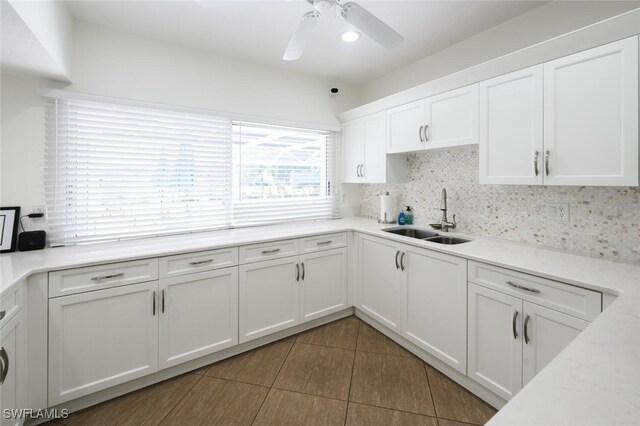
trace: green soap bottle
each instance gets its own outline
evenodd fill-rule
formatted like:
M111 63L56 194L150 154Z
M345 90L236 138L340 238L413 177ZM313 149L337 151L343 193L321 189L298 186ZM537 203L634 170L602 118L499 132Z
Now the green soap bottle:
M406 206L406 209L404 213L405 224L410 225L414 224L413 223L413 213L411 207L412 206Z

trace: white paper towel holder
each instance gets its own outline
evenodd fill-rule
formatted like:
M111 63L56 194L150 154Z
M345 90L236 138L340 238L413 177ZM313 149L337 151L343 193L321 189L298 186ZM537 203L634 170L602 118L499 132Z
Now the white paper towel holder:
M380 224L395 224L396 222L395 214L393 217L389 218L387 218L387 215L385 211L385 217L383 218L378 218L377 222ZM388 191L383 194L380 195L390 195Z

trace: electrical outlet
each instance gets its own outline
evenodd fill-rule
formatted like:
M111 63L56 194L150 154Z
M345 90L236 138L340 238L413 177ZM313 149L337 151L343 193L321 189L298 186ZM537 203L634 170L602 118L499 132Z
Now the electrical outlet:
M40 205L38 206L34 206L30 212L28 213L42 213L46 216L43 217L46 218L47 212L46 206L44 205Z
M570 215L569 208L569 203L555 202L553 203L546 203L547 217L550 220L558 221L563 222L569 222Z

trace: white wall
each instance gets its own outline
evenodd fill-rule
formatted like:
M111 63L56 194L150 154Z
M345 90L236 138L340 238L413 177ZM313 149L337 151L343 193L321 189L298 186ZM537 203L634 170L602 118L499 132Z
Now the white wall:
M65 3L61 1L44 0L8 0L11 6L48 53L53 61L57 63L66 77L71 77L73 19L68 11Z
M268 120L318 124L337 127L336 112L357 106L357 89L341 83L308 77L274 68L217 56L209 52L186 49L78 22L74 28L74 39L72 55L73 81L66 89L91 94L259 116ZM40 95L45 88L66 88L52 81L4 73L1 80L0 205L20 205L26 210L45 204L42 179L44 151L44 102ZM339 96L330 96L330 88L335 85L340 88Z
M390 95L524 48L609 18L639 7L640 1L554 1L532 10L436 53L390 73L361 87L361 103L364 104Z

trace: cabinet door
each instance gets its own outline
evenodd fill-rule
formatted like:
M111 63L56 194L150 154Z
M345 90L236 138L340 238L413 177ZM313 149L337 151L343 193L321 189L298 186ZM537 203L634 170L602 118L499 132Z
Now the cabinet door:
M53 406L158 371L158 325L157 280L146 283L136 284L49 299L49 405Z
M300 301L301 322L312 320L347 308L347 253L346 248L340 248L300 256L301 277L299 282L301 294Z
M407 247L405 251L403 289L402 299L404 303L403 316L403 335L418 346L462 373L466 375L467 341L467 259L447 255L428 250Z
M426 148L425 145L422 131L425 123L424 100L421 100L387 110L387 132L388 132L386 153L401 153L405 152L418 151Z
M364 183L386 183L387 173L386 160L386 148L385 144L386 138L386 112L369 115L364 120L363 154L364 158L362 170L362 177L361 181Z
M470 283L468 283L468 376L506 400L514 396L522 388L522 300Z
M425 100L425 111L426 115L425 124L428 126L426 130L426 139L424 148L428 149L478 143L478 84L468 86L430 97Z
M237 344L238 336L238 267L231 267L218 270L160 280L159 321L159 368L165 368L221 350Z
M480 170L479 180L481 184L518 184L525 185L542 184L543 178L542 168L543 155L543 65L539 65L481 82L479 86L480 110L480 129L479 148Z
M363 157L364 131L364 122L361 120L355 120L343 124L341 138L342 161L341 170L342 183L357 183L361 181L360 174L360 168L364 162Z
M239 293L239 342L243 343L293 326L299 323L299 283L298 278L300 274L298 260L298 256L268 261L257 262L253 264L240 266Z
M555 60L544 64L544 141L549 163L545 178L545 185L577 185L638 186L638 37L629 38Z
M401 327L402 293L401 289L402 281L402 273L399 266L401 245L387 240L360 234L359 242L359 294L358 301L360 309L391 329L400 333Z
M524 325L523 372L523 385L525 385L568 345L589 323L583 320L528 302L524 302Z
M0 362L0 369L6 369L6 376L0 386L0 413L2 413L0 424L3 426L22 424L19 419L9 418L5 418L3 410L20 409L28 408L26 407L23 396L25 391L25 367L24 362L27 358L24 350L25 336L25 328L22 318L23 314L21 310L8 323L4 325L0 331L0 351L2 354L2 359Z

